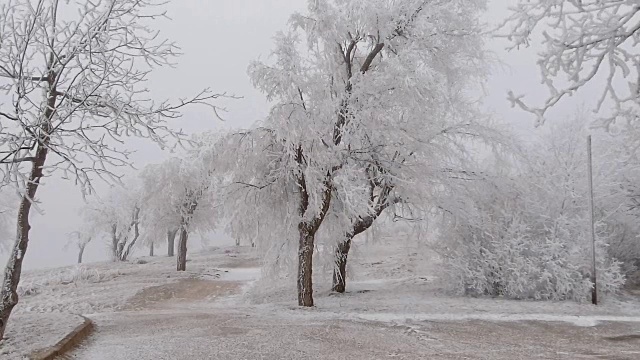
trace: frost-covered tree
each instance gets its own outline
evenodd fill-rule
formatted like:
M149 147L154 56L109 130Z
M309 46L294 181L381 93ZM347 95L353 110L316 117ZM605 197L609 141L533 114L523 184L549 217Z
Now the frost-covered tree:
M109 199L110 204L108 205L107 212L113 216L106 218L111 220L110 234L112 242L113 257L114 261L127 261L134 247L140 238L140 230L142 205L136 191L126 191L123 189L114 189L114 191Z
M234 175L232 192L244 190L245 203L251 213L264 215L256 225L240 215L239 221L249 226L234 226L248 234L269 233L270 249L284 248L296 238L298 257L298 303L302 306L313 306L312 261L318 233L327 216L333 216L338 226L327 244L337 249L337 280L343 282L348 245L355 234L366 230L385 209L400 201L408 201L417 177L429 173L442 174L448 159L455 168L454 155L448 151L458 151L461 137L476 137L487 129L477 124L472 104L465 92L470 83L482 76L483 52L477 17L484 1L450 1L445 3L429 1L325 1L308 1L308 12L291 17L292 31L276 36L273 64L254 62L249 71L253 82L274 104L267 119L257 128L245 134L236 134L235 140L244 143L227 147L231 149L242 149L239 163L253 164ZM428 169L431 164L437 164L438 170ZM336 283L337 291L345 286Z
M635 1L603 0L568 0L564 1L530 0L517 2L502 29L515 47L526 46L541 39L543 47L538 56L538 62L543 83L548 87L549 95L541 106L528 105L519 95L509 94L513 103L537 115L539 124L543 123L546 111L564 98L592 84L602 89L600 99L594 102L594 110L600 110L605 104L613 106L611 116L605 116L603 125L611 126L616 119L624 119L634 129L638 128L637 120L639 100L640 56L637 45L640 34L640 9Z
M103 198L91 198L81 210L83 220L81 230L77 230L79 239L103 237L107 238L111 255L112 261L126 261L134 247L140 238L140 228L142 207L141 188L130 182L127 188L116 186L112 187L109 193Z
M76 246L78 250L78 254L77 263L82 265L84 251L86 247L93 238L93 235L89 232L75 231L70 234L71 238L72 236L71 242Z
M163 189L181 185L174 182L180 181L179 176L181 163L181 159L177 158L171 158L159 164L151 164L142 169L139 176L143 184L143 188L145 193L147 210L144 221L147 225L148 229L144 236L152 241L156 239L167 237L168 256L174 256L175 243L174 242L180 226L180 217L176 216L175 205L171 202L170 195Z
M144 85L151 70L155 67L170 64L175 56L175 45L161 37L148 20L164 14L154 1L140 0L99 0L87 2L74 2L54 0L13 0L0 4L0 90L10 98L0 104L0 185L12 184L23 194L18 213L16 242L5 272L0 305L0 338L2 338L10 313L18 301L17 288L20 278L22 264L29 240L29 214L42 178L57 173L73 179L87 192L91 188L91 177L113 178L113 166L128 165L127 152L122 144L130 136L147 138L163 146L169 145L181 136L167 127L166 119L178 117L180 107L195 103L206 103L215 96L206 92L173 104L166 102L155 103L149 99Z
M173 256L174 243L175 235L179 235L178 242L177 271L185 271L186 267L187 244L189 232L209 230L216 224L216 217L214 205L215 201L216 181L214 175L214 169L213 146L206 146L212 141L208 135L196 140L197 145L182 158L171 158L160 164L148 165L140 175L143 185L143 193L145 212L143 221L146 237L151 244L156 239L167 236L169 256Z

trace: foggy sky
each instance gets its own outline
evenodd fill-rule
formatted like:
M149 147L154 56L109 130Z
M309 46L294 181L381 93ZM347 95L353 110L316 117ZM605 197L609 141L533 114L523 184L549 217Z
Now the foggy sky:
M223 114L224 122L216 119L206 107L191 107L177 126L190 133L222 128L247 127L267 114L268 108L263 96L251 86L246 70L251 60L268 58L273 43L272 38L277 31L286 29L288 16L293 12L305 9L306 0L175 0L168 5L168 14L172 20L154 20L162 35L177 42L184 54L175 68L160 69L153 74L149 86L155 99L172 98L194 94L207 86L216 92L225 92L243 97L242 99L222 102L229 111ZM64 249L69 233L75 230L79 223L78 209L84 204L79 189L70 182L48 177L38 192L43 214L33 214L30 245L25 258L25 268L29 269L74 264L77 255L75 247ZM546 90L541 86L535 60L536 49L527 49L514 52L505 52L505 41L493 40L487 45L494 53L493 57L500 60L492 66L492 72L486 87L485 108L495 114L496 119L514 126L521 136L535 135L532 116L518 109L512 109L506 99L508 90L513 90L516 94L527 93L530 100L542 100ZM160 162L169 155L151 144L135 139L132 144L138 150L133 159L137 168L142 168L145 164ZM576 107L586 102L590 94L588 90L563 103L549 114L550 119L569 116ZM494 23L507 15L507 6L515 0L490 0L486 21ZM85 261L107 260L108 254L106 242L97 240L89 244L85 252ZM105 194L109 187L102 183L95 183L99 193ZM225 236L213 234L213 240L223 241ZM198 239L194 236L190 248L197 248ZM0 265L5 266L6 256L0 255ZM155 252L161 254L165 251L160 249Z

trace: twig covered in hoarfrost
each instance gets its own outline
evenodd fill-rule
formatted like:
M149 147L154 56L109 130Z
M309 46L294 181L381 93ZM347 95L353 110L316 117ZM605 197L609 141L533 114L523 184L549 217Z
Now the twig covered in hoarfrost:
M524 96L510 93L509 98L512 103L536 115L538 125L544 123L546 112L566 97L584 88L591 83L602 81L602 89L600 97L595 103L594 110L599 111L606 105L612 105L612 114L603 118L603 125L609 128L618 117L634 120L637 115L639 101L640 55L636 49L640 38L640 7L636 2L615 0L537 0L533 1L521 1L511 9L512 13L497 32L510 40L512 49L527 45L540 39L544 47L537 57L543 84L548 88L548 96L541 106L533 106L523 100Z

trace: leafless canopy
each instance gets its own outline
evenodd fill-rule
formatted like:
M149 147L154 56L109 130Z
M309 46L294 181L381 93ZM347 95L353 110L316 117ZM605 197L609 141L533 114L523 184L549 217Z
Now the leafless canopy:
M501 28L503 35L512 41L512 47L528 46L536 37L540 37L545 48L537 55L543 84L547 86L549 93L544 103L539 106L532 106L519 95L511 93L510 98L513 104L535 114L538 118L538 124L543 124L546 111L563 99L584 88L595 79L603 79L599 98L594 103L594 111L602 110L604 104L612 106L611 115L605 118L603 123L607 128L619 117L635 120L638 112L638 80L640 76L640 56L637 50L637 45L640 40L640 7L636 1L606 0L572 0L558 1L535 0L520 2L512 8L512 13Z
M112 167L127 165L129 153L122 145L127 137L147 138L163 147L179 144L184 135L167 127L167 120L180 117L179 109L190 104L205 104L218 111L210 101L220 96L205 89L192 97L174 102L153 102L145 85L150 71L157 66L171 66L178 53L176 45L159 37L158 33L149 27L151 20L165 16L159 3L152 0L90 0L86 1L32 0L10 0L0 8L0 187L9 184L25 189L31 164L36 164L37 150L42 147L52 156L42 168L43 176L57 170L62 171L64 177L75 180L85 192L91 190L91 178L97 176L110 180L117 180Z

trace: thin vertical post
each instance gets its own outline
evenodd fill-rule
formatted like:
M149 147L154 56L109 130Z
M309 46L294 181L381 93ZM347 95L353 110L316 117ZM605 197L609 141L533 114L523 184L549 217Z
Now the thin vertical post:
M592 293L592 304L596 305L598 304L597 293L596 260L596 246L595 229L594 202L593 181L592 158L592 139L590 134L587 138L588 167L589 200L590 226L591 241L592 249L591 280L593 284Z

